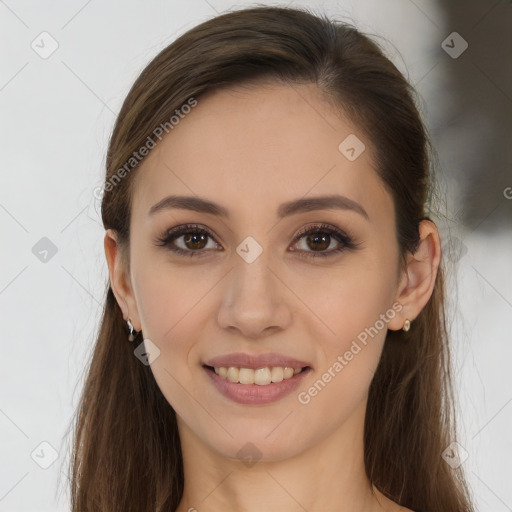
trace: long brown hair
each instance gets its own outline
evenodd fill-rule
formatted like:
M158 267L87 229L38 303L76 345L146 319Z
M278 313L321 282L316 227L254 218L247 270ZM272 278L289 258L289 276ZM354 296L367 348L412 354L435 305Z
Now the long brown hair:
M178 109L193 98L200 103L203 93L224 87L269 79L289 84L315 83L323 96L345 112L366 133L373 146L378 174L394 199L397 237L402 265L407 251L414 252L419 240L419 221L428 218L432 189L429 139L415 103L415 92L376 43L349 24L303 9L261 6L226 13L194 27L161 51L140 74L125 100L114 127L107 154L105 184L101 208L104 227L116 231L123 254L128 254L132 183L138 165L125 166L137 150L150 142L159 143L154 129L165 125ZM181 500L184 482L182 457L175 413L157 386L151 370L133 355L133 344L127 343L126 325L111 288L107 283L104 310L74 424L73 454L70 462L72 511L174 511ZM461 467L453 469L442 459L442 453L455 439L455 417L445 310L444 267L441 263L431 298L407 332L389 330L379 365L370 387L364 431L364 460L369 481L392 500L415 511L450 512L470 512L474 510Z

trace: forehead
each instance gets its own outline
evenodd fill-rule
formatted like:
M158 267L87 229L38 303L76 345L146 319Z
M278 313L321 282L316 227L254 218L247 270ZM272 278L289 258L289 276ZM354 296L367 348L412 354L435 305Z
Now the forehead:
M243 209L243 216L274 216L279 203L309 195L342 194L362 204L372 219L392 210L392 201L373 167L373 156L369 141L364 133L323 99L315 85L295 85L267 84L213 91L197 99L197 105L159 142L142 163L135 177L133 203L134 215L146 215L150 207L168 194L195 195L211 199L234 211ZM364 149L355 160L348 158L339 145L346 140L364 144ZM359 152L363 145L355 148Z

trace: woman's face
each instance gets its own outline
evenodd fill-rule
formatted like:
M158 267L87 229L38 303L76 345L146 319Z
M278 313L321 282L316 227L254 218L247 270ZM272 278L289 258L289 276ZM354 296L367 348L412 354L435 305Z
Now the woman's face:
M217 91L199 99L197 104L150 153L135 175L132 207L129 280L134 299L129 314L133 324L161 351L150 366L160 389L177 414L181 436L200 440L205 447L232 459L248 455L270 461L291 457L342 430L349 439L360 439L368 390L381 354L387 328L401 328L403 321L396 298L399 284L398 257L393 201L372 167L370 143L358 127L337 116L312 85L275 85ZM234 380L257 379L257 384L233 383L205 366L209 361L226 357L219 367L237 366L227 374ZM161 203L168 196L179 196L217 205L197 211L184 201ZM188 224L193 224L162 245L168 231ZM319 206L318 198L339 195L335 204ZM279 370L286 366L310 368L287 379L291 370Z

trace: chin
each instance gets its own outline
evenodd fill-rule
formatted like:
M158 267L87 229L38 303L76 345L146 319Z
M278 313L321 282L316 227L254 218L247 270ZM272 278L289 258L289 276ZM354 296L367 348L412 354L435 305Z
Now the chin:
M228 429L233 437L224 436L220 439L205 439L204 441L216 452L227 459L244 461L249 468L257 462L268 462L286 460L297 456L314 442L313 438L308 441L292 434L284 425L276 427L280 423L273 421L271 429L267 426L272 422L265 422L265 428L253 421L253 426L248 428Z

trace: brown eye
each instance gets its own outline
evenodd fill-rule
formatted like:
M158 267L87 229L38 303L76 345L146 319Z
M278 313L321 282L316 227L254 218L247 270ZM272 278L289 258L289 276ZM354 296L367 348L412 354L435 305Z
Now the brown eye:
M207 253L206 249L216 249L218 246L214 240L213 235L208 231L195 225L186 225L184 226L179 226L168 231L161 237L157 239L157 245L168 246L169 250L178 254L193 256L199 256ZM210 240L212 245L208 247Z
M203 249L205 247L208 235L204 234L194 233L192 234L183 235L183 243L188 249L195 250Z
M330 235L326 234L315 233L313 234L309 234L306 239L308 246L312 249L321 251L326 249L330 246L331 239Z
M329 225L324 224L303 229L295 238L298 249L294 249L300 256L309 257L326 257L338 254L348 249L355 249L358 245L347 235L339 229ZM331 246L334 242L334 247Z

